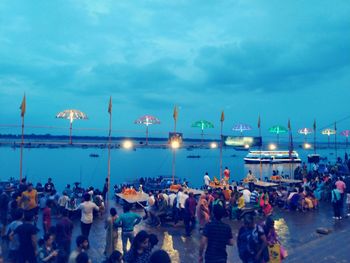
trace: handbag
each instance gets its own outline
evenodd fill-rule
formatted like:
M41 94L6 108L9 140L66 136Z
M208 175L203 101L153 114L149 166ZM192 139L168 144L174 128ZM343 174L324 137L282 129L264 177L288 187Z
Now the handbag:
M281 263L282 260L281 255L281 248L280 244L276 243L276 244L268 246L269 258L269 263Z

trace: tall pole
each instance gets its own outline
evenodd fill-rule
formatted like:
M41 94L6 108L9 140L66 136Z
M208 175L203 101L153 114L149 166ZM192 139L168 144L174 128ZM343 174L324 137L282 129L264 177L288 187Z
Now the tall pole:
M24 137L24 118L26 110L26 95L24 94L22 102L20 106L22 121L22 126L21 139L21 143L20 160L20 182L22 181L23 167L22 162L23 164L23 155Z
M112 122L112 97L110 97L109 105L108 109L109 115L109 130L108 149L108 164L107 181L108 179L107 186L107 196L105 201L107 202L107 208L109 204L110 188L111 169L111 140Z
M72 144L72 122L73 122L71 119L70 124L70 144Z
M335 137L335 151L336 161L338 156L337 151L337 129L336 122L334 123Z
M316 123L316 119L314 119L313 129L314 135L314 154L316 154L316 132L317 134L316 127L317 129Z
M146 145L148 145L148 125L146 125Z
M258 124L259 132L259 136L261 140L260 149L260 164L259 169L260 177L260 181L262 181L262 157L261 159L262 155L262 145L261 130L261 123L260 116L259 114Z
M171 144L172 148L173 157L172 160L172 184L176 183L175 182L176 164L176 150ZM174 124L174 137L176 133L177 120L178 116L177 105L176 107L175 105L173 114Z
M23 160L23 154L24 138L24 115L23 113L22 120L22 129L21 144L20 159L20 183L22 180L22 176L23 164L22 166Z

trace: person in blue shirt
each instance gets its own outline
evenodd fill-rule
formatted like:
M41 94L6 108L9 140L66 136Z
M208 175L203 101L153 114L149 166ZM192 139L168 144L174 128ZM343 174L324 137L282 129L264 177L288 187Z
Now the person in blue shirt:
M341 194L339 190L337 189L336 185L333 185L333 190L331 192L331 200L333 207L334 214L333 218L338 220L341 219Z
M130 243L132 243L134 239L134 226L140 223L142 219L143 218L139 215L130 211L130 206L126 204L123 208L123 214L114 222L114 226L117 227L121 227L122 229L122 240L123 252L125 256L125 254L127 250L127 241L129 240Z

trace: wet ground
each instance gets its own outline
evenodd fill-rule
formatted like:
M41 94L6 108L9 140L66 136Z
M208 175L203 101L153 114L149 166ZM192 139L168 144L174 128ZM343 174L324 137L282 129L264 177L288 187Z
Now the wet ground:
M283 262L350 262L350 219L344 219L340 221L334 221L332 218L332 210L329 204L321 204L319 210L304 212L290 212L283 210L275 210L274 216L276 229L283 244L288 251L289 257ZM165 250L170 254L173 262L193 263L198 261L198 252L200 235L196 229L191 237L185 237L184 225L180 224L175 227L170 223L157 228L149 227L144 221L136 227L136 231L143 229L148 231L157 235L160 243L156 246ZM102 262L104 258L103 254L105 241L104 218L97 218L94 222L90 235L90 241L91 247L89 251L93 263L97 263ZM237 246L227 247L228 255L228 263L240 262L237 251ZM239 221L230 221L226 219L224 221L230 225L234 235L237 235L238 230L242 223ZM316 229L320 227L331 229L331 234L324 236L316 233ZM80 227L79 220L75 220L74 239L80 232ZM121 239L118 239L118 249L122 251ZM116 205L118 212L122 213L121 206ZM139 213L143 215L143 210L135 210ZM74 240L71 245L74 246Z

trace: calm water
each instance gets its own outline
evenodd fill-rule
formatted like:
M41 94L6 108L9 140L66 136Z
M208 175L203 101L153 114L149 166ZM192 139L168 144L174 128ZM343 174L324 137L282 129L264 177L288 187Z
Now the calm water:
M62 189L67 183L81 182L84 187L92 185L101 188L107 175L107 165L108 149L100 149L62 148L55 149L41 148L36 149L24 149L23 170L23 175L33 182L46 182L48 177L52 177L58 189ZM113 149L111 161L111 183L114 184L132 180L142 177L154 177L160 175L166 175L170 176L172 172L172 151L169 149L138 149L136 151L121 149ZM219 149L196 149L189 151L186 149L179 149L176 153L176 176L188 179L193 186L198 187L202 185L204 173L207 171L212 179L215 176L219 177ZM259 177L259 165L245 165L243 159L248 152L236 151L228 148L223 150L223 166L228 166L231 171L231 179L239 180L246 176L248 169L252 170L255 175ZM8 147L0 147L0 180L6 180L11 177L19 178L19 163L20 149L15 149ZM263 177L271 175L272 170L276 169L289 175L290 165L263 165ZM332 150L322 150L318 152L323 156L327 156L329 160L335 159L335 155L331 154ZM308 152L301 149L298 152L303 161L306 161ZM187 158L188 155L199 155L202 157L197 159ZM93 158L89 156L92 153L100 154L98 158ZM338 151L339 156L343 157L344 150ZM295 165L291 168L295 169Z

